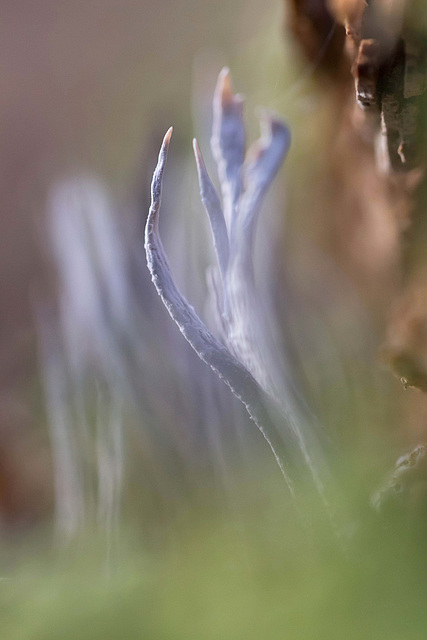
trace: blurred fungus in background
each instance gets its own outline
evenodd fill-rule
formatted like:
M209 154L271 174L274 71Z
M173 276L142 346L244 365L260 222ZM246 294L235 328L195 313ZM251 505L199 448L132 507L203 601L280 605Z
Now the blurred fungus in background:
M1 637L14 638L279 638L420 638L425 630L426 511L427 483L425 457L427 307L425 301L425 101L427 46L425 9L414 2L290 0L284 3L234 2L51 2L43 0L35 6L27 1L3 6L1 45L5 75L0 105L2 116L2 216L0 356L0 507L2 544ZM174 124L167 169L161 152L153 183L151 222L156 233L143 242L150 200L149 186L164 133ZM152 216L159 215L160 173L163 177L159 230ZM190 151L194 134L197 166Z
M61 2L21 3L2 6L1 43L4 87L0 104L3 125L1 151L3 168L0 186L3 215L1 219L1 277L0 372L2 384L1 420L2 464L4 506L2 519L6 530L45 518L52 503L52 482L40 380L37 371L36 317L40 306L54 306L60 284L56 267L52 261L49 197L57 182L84 176L97 176L114 209L114 223L122 233L134 236L138 228L142 238L145 212L148 208L150 175L161 135L170 122L180 123L180 155L185 154L186 133L191 136L194 78L203 75L199 67L207 67L205 84L214 83L217 70L226 60L235 56L258 31L265 9L244 2L214 6L197 2L155 4L132 2Z

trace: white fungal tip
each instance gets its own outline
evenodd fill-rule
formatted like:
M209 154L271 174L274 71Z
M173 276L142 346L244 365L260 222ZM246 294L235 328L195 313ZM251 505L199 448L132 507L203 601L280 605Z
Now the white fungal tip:
M167 131L164 137L163 141L163 145L167 145L171 142L170 141L173 131L173 127L171 126Z
M218 94L220 97L221 103L223 108L232 104L234 100L233 90L232 89L231 76L230 71L228 67L224 67L221 71L218 78L217 89Z

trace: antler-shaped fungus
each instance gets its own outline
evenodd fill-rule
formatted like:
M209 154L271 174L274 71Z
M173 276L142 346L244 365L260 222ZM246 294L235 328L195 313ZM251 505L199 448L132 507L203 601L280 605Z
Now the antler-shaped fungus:
M229 69L223 69L219 76L214 98L214 116L211 148L217 164L222 192L223 207L207 172L201 153L195 140L193 144L197 166L202 200L209 218L219 269L216 279L217 302L227 348L210 332L175 285L159 235L158 225L163 176L172 132L172 127L165 135L152 181L152 199L145 232L145 246L148 266L156 289L168 311L185 337L202 360L214 370L243 404L269 444L291 490L295 487L289 475L289 463L301 460L301 455L312 471L318 487L323 494L323 484L319 478L319 464L314 464L296 415L295 404L289 392L276 383L269 359L264 352L262 315L256 307L255 287L252 255L256 228L261 202L283 161L289 147L290 135L287 127L272 115L265 113L261 121L262 135L249 151L245 159L245 134L242 113L243 98L232 93ZM287 437L284 438L278 427L282 423L287 423Z

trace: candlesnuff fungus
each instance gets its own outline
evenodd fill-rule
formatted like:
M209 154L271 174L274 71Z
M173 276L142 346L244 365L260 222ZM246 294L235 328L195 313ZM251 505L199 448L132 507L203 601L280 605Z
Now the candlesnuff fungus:
M199 178L201 198L209 218L218 265L214 280L219 318L225 345L210 332L175 285L159 235L158 226L163 177L172 131L170 127L164 138L151 186L152 199L145 231L145 247L148 267L154 284L165 306L185 337L202 360L211 367L241 401L269 444L292 492L295 488L293 465L297 465L299 474L309 468L320 492L324 496L324 482L327 475L320 451L318 426L288 377L278 370L280 360L266 337L266 320L258 303L254 276L253 253L256 227L262 201L285 157L290 143L289 129L277 118L265 111L261 119L262 136L245 155L245 133L242 114L243 98L233 94L228 69L223 69L219 76L214 97L214 114L211 147L218 169L222 195L222 203L209 177L197 141L193 143Z

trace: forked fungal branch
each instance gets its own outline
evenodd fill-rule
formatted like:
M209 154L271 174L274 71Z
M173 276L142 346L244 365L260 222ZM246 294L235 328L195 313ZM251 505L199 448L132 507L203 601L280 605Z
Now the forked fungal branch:
M229 69L223 69L219 76L214 98L214 116L211 148L218 167L223 205L208 175L200 150L195 139L193 145L200 185L201 198L209 218L219 270L216 285L218 310L224 332L225 346L211 333L176 286L160 239L158 226L163 177L172 131L171 127L165 135L151 184L151 203L145 233L145 247L148 267L158 294L182 333L202 360L211 367L244 405L271 448L290 489L294 493L294 483L289 472L290 463L307 462L321 491L322 485L317 476L316 466L309 460L304 440L292 420L274 384L274 375L269 370L262 352L262 344L257 335L261 320L254 296L253 250L256 227L262 200L282 163L289 148L290 136L288 129L280 120L265 111L261 120L262 136L245 155L245 134L242 113L242 98L232 93ZM287 435L285 439L276 426L281 423L288 423Z

